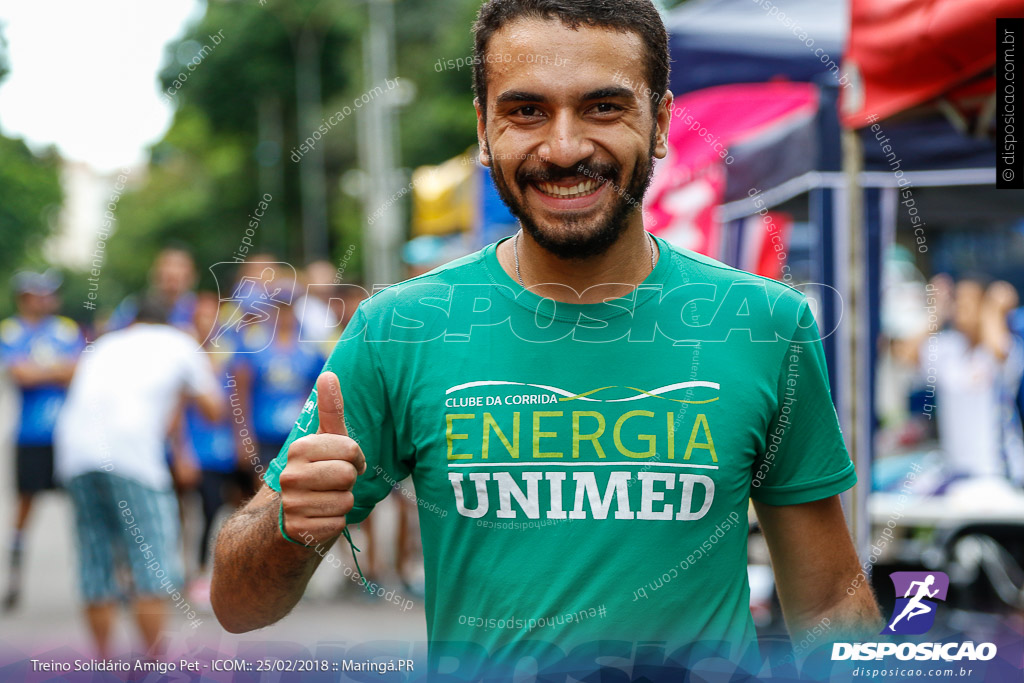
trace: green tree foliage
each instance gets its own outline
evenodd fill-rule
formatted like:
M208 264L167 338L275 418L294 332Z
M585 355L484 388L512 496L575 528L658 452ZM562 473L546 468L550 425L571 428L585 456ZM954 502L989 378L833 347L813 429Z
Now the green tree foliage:
M195 251L204 286L214 285L205 268L218 261L229 261L239 248L250 213L256 208L258 200L250 143L244 133L211 134L209 119L196 106L186 105L177 113L172 127L153 151L147 178L138 188L123 195L118 207L116 231L108 243L107 259L113 281L123 286L105 293L118 299L129 291L144 286L150 265L157 251L169 243L185 244ZM103 303L108 306L117 302L106 297Z
M400 113L400 131L403 163L411 169L426 164L437 164L463 152L476 141L476 124L472 91L472 66L464 66L460 69L444 69L448 60L462 59L466 62L472 58L473 42L471 27L480 5L479 0L462 0L440 3L423 0L402 0L396 4L396 25L399 73L416 87L416 99Z
M0 135L0 273L7 277L17 267L31 261L45 237L49 235L62 199L59 177L59 159L53 148L37 156L20 140Z
M33 153L21 139L7 137L0 134L0 279L5 292L10 277L17 268L26 265L40 265L42 261L39 247L51 231L63 197L59 179L59 157L52 147L40 154ZM0 81L6 75L8 70L3 37L0 33ZM0 302L0 315L7 315L13 306L8 296Z
M323 100L330 103L352 87L352 78L357 69L359 25L341 3L297 0L280 6L236 3L210 3L203 18L167 50L167 62L159 77L161 92L176 108L172 125L162 140L152 148L146 181L122 197L118 215L118 230L110 243L109 262L114 278L132 290L143 286L154 254L169 242L184 243L194 249L205 287L214 284L206 268L219 261L231 261L238 252L262 195L271 194L271 209L258 222L252 249L268 250L285 259L300 262L298 166L287 157L298 136L294 48L299 40L313 40L319 47L319 67ZM336 200L339 173L355 163L355 140L347 144L334 132L326 137L328 201ZM324 105L325 116L333 110Z

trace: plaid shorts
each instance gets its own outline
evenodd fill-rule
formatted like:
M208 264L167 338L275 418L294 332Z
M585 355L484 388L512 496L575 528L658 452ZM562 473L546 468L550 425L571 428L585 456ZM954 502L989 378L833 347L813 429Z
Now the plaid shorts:
M182 569L178 546L179 522L177 502L172 491L151 489L133 480L105 472L91 472L72 479L67 485L75 513L81 592L86 603L112 602L125 594L142 595L168 595L182 588ZM116 570L118 565L130 567L133 590L119 590Z

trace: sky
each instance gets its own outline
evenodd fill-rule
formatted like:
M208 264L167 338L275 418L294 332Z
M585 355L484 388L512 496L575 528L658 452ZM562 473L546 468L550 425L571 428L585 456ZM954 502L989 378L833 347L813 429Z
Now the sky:
M23 137L34 148L55 143L64 159L86 162L99 171L108 172L145 161L145 147L161 138L169 124L173 109L160 98L157 74L165 61L165 44L181 35L190 20L199 17L205 6L202 0L17 0L0 4L0 31L6 40L9 73L0 86L0 130L7 136Z

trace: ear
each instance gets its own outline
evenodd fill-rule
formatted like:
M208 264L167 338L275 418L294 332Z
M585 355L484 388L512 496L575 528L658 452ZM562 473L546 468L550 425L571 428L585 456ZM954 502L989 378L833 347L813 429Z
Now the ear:
M663 158L667 155L668 149L668 138L673 110L673 95L670 91L666 90L656 110L656 123L657 129L655 143L655 157L659 159Z
M474 98L474 106L476 111L477 121L477 132L479 151L479 160L482 165L486 167L491 167L491 158L486 135L486 115L480 105L479 98Z

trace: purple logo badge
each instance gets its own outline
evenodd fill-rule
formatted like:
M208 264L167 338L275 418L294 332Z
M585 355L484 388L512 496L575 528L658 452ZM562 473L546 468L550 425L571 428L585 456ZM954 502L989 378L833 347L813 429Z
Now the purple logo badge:
M895 586L896 604L890 622L880 634L887 635L896 634L917 635L926 633L934 623L937 602L946 600L949 583L949 577L944 572L894 572L889 575Z

